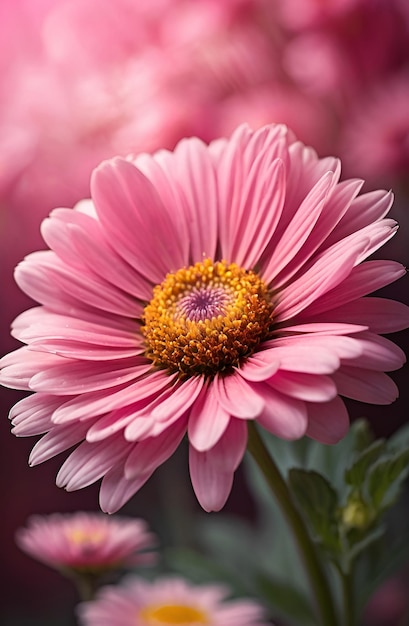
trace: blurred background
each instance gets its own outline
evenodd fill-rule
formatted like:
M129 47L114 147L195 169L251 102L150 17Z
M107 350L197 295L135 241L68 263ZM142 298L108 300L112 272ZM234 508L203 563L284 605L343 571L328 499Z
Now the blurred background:
M409 0L115 0L0 0L0 260L1 264L0 307L0 350L2 354L18 346L8 333L12 319L31 304L13 282L13 268L27 253L44 247L38 230L42 219L56 206L70 206L89 194L89 177L93 168L106 157L173 147L181 137L195 135L207 141L219 136L228 136L239 123L247 122L255 128L270 122L285 122L301 140L315 148L320 156L333 155L342 157L343 177L363 177L366 181L364 189L392 188L397 196L391 215L400 222L400 233L382 249L379 258L391 258L409 264ZM53 484L60 458L30 470L26 462L34 440L17 440L10 432L7 411L23 394L1 388L0 397L1 531L0 535L1 595L0 621L8 626L73 625L71 613L76 596L69 583L20 552L14 544L14 532L31 513L98 509L98 490L96 486L68 495ZM194 501L188 482L185 454L183 448L151 480L122 512L146 518L169 546L189 541L189 527L205 516ZM363 407L350 401L351 417L368 416L378 435L389 435L407 420L409 402L408 367L393 375L401 390L401 398L391 407ZM383 617L379 606L368 613L368 623L377 626L398 624L395 611L403 597L395 580L380 604L393 610ZM226 510L252 520L253 504L240 472ZM403 279L380 294L409 303L408 281ZM394 339L407 351L408 333Z

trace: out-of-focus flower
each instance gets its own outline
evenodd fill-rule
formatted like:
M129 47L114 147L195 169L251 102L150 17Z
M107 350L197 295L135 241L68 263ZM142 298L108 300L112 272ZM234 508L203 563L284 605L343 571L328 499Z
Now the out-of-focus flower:
M151 551L156 544L156 538L148 529L147 525L143 520L121 517L112 518L100 513L79 512L72 514L54 514L47 516L33 515L28 519L27 526L18 530L16 534L16 541L20 548L32 557L58 570L80 573L99 573L131 567L137 565L153 563L156 559L155 553Z
M372 181L378 181L386 184L394 179L403 178L409 170L409 74L404 74L368 93L358 102L354 113L345 127L342 151L345 156L345 162L349 172L354 171Z
M197 626L204 624L215 626L261 626L266 623L263 608L253 600L228 600L229 590L220 585L194 585L180 578L163 578L151 583L134 577L129 577L120 586L102 588L95 601L79 605L78 612L81 626L110 626L114 625L129 626L159 626L163 624L170 624L190 626Z
M100 506L109 513L118 509L145 483L156 468L171 456L187 432L190 445L190 473L195 493L205 510L218 510L224 505L247 444L247 420L254 420L280 438L296 439L306 435L325 443L336 443L348 430L348 413L339 395L370 403L389 404L399 395L396 386L384 372L399 368L405 361L403 351L379 334L393 332L409 326L409 309L401 303L365 296L404 275L404 267L392 261L363 261L396 233L396 222L385 218L393 200L390 192L380 191L359 195L362 180L339 181L340 163L334 158L320 159L278 124L255 131L243 125L228 140L220 139L207 146L195 138L182 141L175 150L139 155L133 160L114 159L103 163L92 175L91 199L79 203L75 209L56 209L41 227L50 250L31 254L15 271L19 286L42 305L25 312L14 321L13 335L28 345L2 358L2 385L38 392L15 405L10 416L18 437L46 433L33 449L29 462L34 465L76 445L58 474L57 484L69 490L81 489L102 477Z
M365 3L368 0L325 0L324 2L321 0L279 0L279 12L284 24L290 28L301 29L320 26L329 21L336 20L347 15L355 8Z
M367 626L390 626L393 624L404 624L408 613L408 608L407 585L403 576L402 579L397 577L388 580L379 587L371 598L366 607L364 613L364 624Z

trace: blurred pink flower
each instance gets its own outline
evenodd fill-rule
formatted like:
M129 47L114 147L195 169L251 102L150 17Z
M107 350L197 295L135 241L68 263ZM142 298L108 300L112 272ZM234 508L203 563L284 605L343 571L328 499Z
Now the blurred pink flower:
M363 261L396 233L396 222L385 217L392 203L392 193L380 191L359 195L362 180L339 181L341 164L334 158L321 159L278 124L253 131L243 125L228 139L215 140L208 146L194 138L181 141L173 153L163 150L151 156L143 153L133 160L114 159L103 163L93 174L91 186L92 200L81 201L74 210L56 209L42 225L42 234L50 250L31 254L15 271L19 286L42 305L25 312L14 322L13 335L28 345L2 358L2 385L38 392L15 405L10 416L18 437L46 433L33 449L29 462L35 465L76 445L57 476L57 484L70 491L84 487L103 477L99 501L104 511L116 511L145 483L157 467L172 455L187 432L190 445L190 473L195 493L205 510L220 510L229 495L235 471L246 449L248 420L254 420L276 436L292 440L306 435L325 443L336 443L348 431L348 414L339 395L370 403L389 404L399 395L395 383L383 372L399 368L405 361L403 351L378 334L394 332L409 326L409 308L397 302L363 296L396 280L406 272L400 264L390 261Z
M32 557L56 569L80 572L101 572L114 569L121 569L142 564L150 564L156 560L156 555L151 550L156 544L156 538L148 529L144 520L121 517L108 517L101 513L78 512L73 514L54 514L47 516L33 515L28 520L27 527L19 529L16 534L16 541L20 548Z
M407 573L403 572L402 578L396 577L388 580L381 585L375 592L369 601L364 612L365 623L368 626L388 626L401 624L402 626L406 623L409 607L408 603L407 590Z
M364 95L356 104L356 108L345 126L343 133L343 144L341 148L349 172L354 171L374 182L378 181L385 184L401 175L402 181L409 170L409 73L406 73L378 86Z
M110 626L114 625L129 626L150 626L164 624L195 626L207 624L214 626L262 626L264 612L261 606L254 601L237 599L233 600L226 599L229 593L228 589L221 585L194 585L180 578L164 578L149 582L130 576L120 586L103 588L94 601L79 605L78 613L81 626Z
M279 13L285 25L290 28L297 29L301 29L320 26L330 20L336 20L348 14L352 10L358 6L366 3L366 0L279 0Z

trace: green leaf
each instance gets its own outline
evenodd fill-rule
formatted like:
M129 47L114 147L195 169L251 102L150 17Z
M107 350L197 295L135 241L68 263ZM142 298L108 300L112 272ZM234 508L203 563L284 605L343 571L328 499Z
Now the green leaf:
M400 428L389 438L388 442L388 446L396 451L404 449L409 449L409 423Z
M311 607L304 594L300 593L298 589L293 585L276 580L263 576L259 576L257 580L257 587L260 593L260 597L271 609L274 615L281 617L286 620L286 624L290 620L294 619L296 623L305 626L316 626L316 617Z
M399 487L408 474L409 468L409 449L400 452L396 452L391 458L381 459L371 468L368 478L368 493L375 510L380 511L392 505L398 494Z
M227 583L236 594L248 594L249 590L241 583L240 578L217 562L213 559L198 552L187 548L168 548L163 555L168 568L181 574L187 577L195 583L200 583L223 582Z
M379 526L370 531L359 535L356 530L357 529L352 529L348 534L348 539L351 546L348 554L348 558L350 562L354 561L361 553L368 550L374 544L379 541L384 534L385 530L384 526ZM354 533L356 533L354 537Z
M359 489L362 487L365 481L368 470L381 455L385 448L385 441L381 439L375 441L367 448L361 452L352 465L345 473L345 479L346 483Z
M370 446L374 440L374 436L373 432L370 427L369 422L365 419L359 419L352 424L350 429L353 433L354 444L354 448L356 452L362 452Z
M325 547L337 552L340 548L337 513L338 505L338 498L337 494L329 482L320 474L314 471L309 471L298 469L292 469L289 473L289 483L293 493L299 506L305 514L314 532L320 539Z

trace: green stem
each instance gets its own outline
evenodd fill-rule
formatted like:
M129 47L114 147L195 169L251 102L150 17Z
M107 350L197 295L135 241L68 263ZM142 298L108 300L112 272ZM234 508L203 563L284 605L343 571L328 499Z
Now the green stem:
M100 580L100 576L96 574L87 572L76 572L72 577L75 584L81 601L88 601L93 600L97 591L99 587Z
M355 626L356 622L355 618L354 601L354 597L352 581L352 577L348 572L344 572L339 569L342 586L343 606L344 610L344 626Z
M259 434L254 423L248 421L248 428L249 435L248 444L248 449L262 472L286 519L292 530L303 562L309 579L317 610L320 617L320 625L325 626L337 626L339 622L327 577L313 542L298 510L294 505L290 491L279 470L272 459Z

